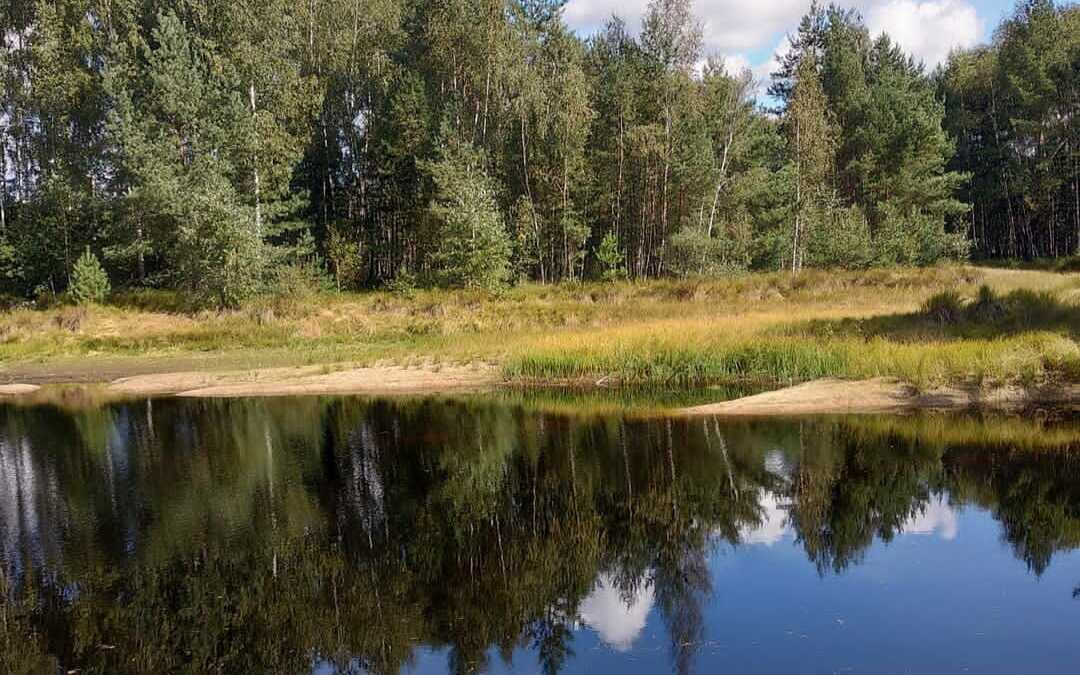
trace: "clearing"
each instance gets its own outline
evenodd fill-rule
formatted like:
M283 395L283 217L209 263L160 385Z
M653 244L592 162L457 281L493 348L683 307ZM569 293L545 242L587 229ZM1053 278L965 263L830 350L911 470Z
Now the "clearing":
M751 274L722 278L515 287L501 293L429 290L318 295L267 300L239 311L187 311L176 293L119 294L108 307L17 309L0 315L0 384L115 383L108 388L133 394L266 395L350 393L423 393L490 387L498 384L600 386L637 385L676 389L732 383L775 389L822 379L877 382L872 389L836 397L838 383L810 398L834 401L826 407L850 409L859 398L887 408L921 406L934 391L952 390L954 400L985 399L1009 391L1072 391L1080 376L1080 274L951 266L922 269L885 269L860 272L807 271L795 279L788 274ZM887 380L900 383L901 392L880 385ZM783 406L807 406L787 398Z

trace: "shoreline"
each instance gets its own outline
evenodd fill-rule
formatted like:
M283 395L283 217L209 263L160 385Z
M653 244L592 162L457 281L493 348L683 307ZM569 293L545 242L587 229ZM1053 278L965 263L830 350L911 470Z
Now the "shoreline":
M846 414L869 415L878 414L889 415L928 411L963 411L968 410L1015 411L1037 406L1070 407L1080 409L1080 383L1025 385L961 385L938 387L923 391L906 382L887 378L867 380L823 379L728 401L676 410L679 416L766 417Z
M567 388L568 381L524 382L504 379L498 367L488 365L422 366L409 367L389 365L362 366L338 365L265 368L223 371L184 371L141 373L97 383L85 382L29 381L0 385L0 401L33 402L47 399L46 390L67 387L95 388L105 399L156 397L199 398L257 398L303 396L415 396L483 392L522 387L537 390ZM1080 409L1080 383L1045 383L1027 386L1012 384L960 384L921 390L910 383L890 378L855 380L827 378L784 387L777 382L777 388L757 394L690 407L669 409L669 414L676 417L769 417L850 414L902 414L923 411L1018 411L1035 405ZM588 391L619 390L619 383L589 380L571 383Z

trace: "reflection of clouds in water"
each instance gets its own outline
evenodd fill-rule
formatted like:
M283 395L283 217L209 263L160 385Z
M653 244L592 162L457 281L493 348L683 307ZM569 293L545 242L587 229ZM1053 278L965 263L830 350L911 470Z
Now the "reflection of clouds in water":
M927 535L937 533L944 540L950 541L956 538L958 531L957 514L945 500L944 496L939 496L928 503L923 512L908 519L903 528L904 533L911 534Z
M766 492L760 501L760 506L762 510L762 521L757 527L740 527L740 541L745 544L758 544L770 546L780 541L789 534L788 515L786 508L780 504L778 497L770 492Z
M775 476L786 479L790 477L789 467L782 453L777 450L773 450L766 455L764 463L765 470Z
M654 593L650 584L643 584L628 606L608 575L601 575L595 588L582 602L579 609L580 618L598 633L602 641L619 652L629 650L644 628L654 601Z

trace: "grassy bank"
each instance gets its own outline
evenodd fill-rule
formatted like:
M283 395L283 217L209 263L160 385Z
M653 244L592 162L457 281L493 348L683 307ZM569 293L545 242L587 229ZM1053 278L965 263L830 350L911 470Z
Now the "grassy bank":
M89 308L19 309L0 315L0 377L9 380L82 373L79 379L166 369L251 368L282 365L395 363L401 365L482 363L499 365L512 382L561 381L687 386L733 382L784 383L830 376L861 378L892 375L922 385L977 380L1019 381L1080 380L1080 275L1041 271L943 267L923 270L877 270L866 272L808 272L795 279L786 274L752 274L733 278L518 287L499 294L422 290L405 294L385 292L273 298L233 312L186 312L178 295L158 293L118 296L109 306Z

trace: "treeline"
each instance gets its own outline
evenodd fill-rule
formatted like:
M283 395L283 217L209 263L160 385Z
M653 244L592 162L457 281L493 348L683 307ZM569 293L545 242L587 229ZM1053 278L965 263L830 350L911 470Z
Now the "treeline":
M957 152L951 166L971 176L958 195L971 207L968 216L968 233L976 249L982 256L1008 258L1046 258L1080 254L1080 118L1077 114L1080 97L1080 8L1072 4L1061 10L1048 0L1027 0L999 27L992 45L954 55L937 75L940 95L946 103L945 128L956 143Z
M235 304L270 287L323 280L343 288L423 283L489 287L526 279L548 282L598 277L710 274L751 269L922 264L969 254L1022 257L1068 255L1077 247L1076 153L1071 142L1078 13L1043 0L1024 2L990 47L955 57L932 75L884 36L874 39L854 11L812 5L762 102L749 72L733 73L705 53L690 0L652 0L638 35L617 18L586 39L564 25L559 0L15 0L0 9L3 88L0 115L0 292L18 296L54 295L68 288L76 262L89 250L102 261L114 286L177 287L215 304Z

